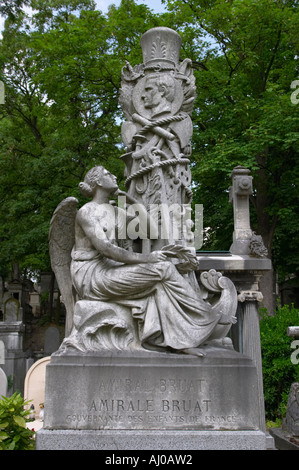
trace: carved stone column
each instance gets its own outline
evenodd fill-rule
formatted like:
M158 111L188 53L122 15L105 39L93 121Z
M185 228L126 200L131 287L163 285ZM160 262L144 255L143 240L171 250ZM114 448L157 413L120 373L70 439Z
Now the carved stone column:
M253 360L257 369L258 381L258 396L260 423L260 429L265 431L265 422L264 418L265 414L264 403L263 384L261 351L260 330L259 324L258 303L264 299L260 291L241 291L237 299L243 304L242 321L243 330L242 335L242 352Z
M231 253L243 255L246 255L250 253L249 245L253 234L251 229L250 222L249 197L252 193L252 177L249 170L241 166L239 166L233 169L231 176L232 178L232 185L230 188L230 200L233 204L234 210L234 224L233 243L230 249Z

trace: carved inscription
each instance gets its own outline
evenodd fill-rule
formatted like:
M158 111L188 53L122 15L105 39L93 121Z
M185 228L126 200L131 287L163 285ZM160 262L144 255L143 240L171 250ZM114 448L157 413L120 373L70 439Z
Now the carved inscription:
M210 427L221 425L233 425L236 420L235 416L217 416L213 410L213 401L210 395L208 383L205 379L196 378L191 380L183 379L161 378L155 381L143 378L139 380L128 378L118 378L114 379L100 380L95 397L80 410L69 413L66 417L67 424L75 427L110 428L136 428L140 427L157 428L162 425L166 428L182 428L195 425Z
M107 381L101 381L99 385L99 391L102 392L138 392L153 392L157 390L161 392L178 392L182 393L191 392L202 392L203 387L202 383L207 382L203 379L187 380L189 379L160 379L156 384L147 379L135 380L127 378L125 379L111 379Z

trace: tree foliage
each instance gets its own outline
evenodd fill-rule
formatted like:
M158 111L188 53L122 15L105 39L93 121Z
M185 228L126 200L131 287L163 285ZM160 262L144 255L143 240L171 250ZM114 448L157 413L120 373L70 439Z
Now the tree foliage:
M51 215L62 198L73 195L78 197L77 186L86 171L95 164L103 164L123 181L123 168L119 156L123 151L120 133L121 111L118 103L121 69L127 59L133 65L142 62L139 38L149 28L160 25L175 28L183 38L181 58L192 58L197 85L197 98L193 115L194 128L192 166L195 202L204 204L204 225L210 229L206 249L228 250L231 243L233 227L232 208L228 201L231 171L237 164L251 168L255 186L252 198L252 228L263 237L276 269L284 279L290 273L298 275L299 257L296 239L299 231L298 202L298 132L299 126L298 105L291 102L291 85L298 76L299 23L298 2L293 0L165 0L168 12L157 15L144 5L138 5L132 0L122 0L119 7L110 6L107 16L96 10L93 0L26 0L0 3L0 12L7 16L0 48L0 78L5 84L5 105L0 105L0 201L1 205L0 246L0 266L3 275L15 259L25 267L49 269L47 235ZM24 13L24 5L33 7L32 15Z
M175 16L184 39L186 54L192 58L196 72L198 96L194 117L194 166L193 177L197 185L196 192L197 201L204 204L205 224L211 227L210 248L228 249L231 241L225 228L232 215L228 207L227 189L230 182L229 174L235 165L242 165L251 169L254 178L255 190L252 199L252 214L253 228L262 236L275 265L282 277L291 272L298 272L298 247L296 240L299 231L298 204L298 136L299 122L298 107L291 102L291 84L298 77L299 27L298 2L293 0L186 0L180 1L168 0L167 4Z
M7 17L0 50L0 63L1 79L5 85L5 105L0 106L0 133L2 145L0 151L0 199L1 203L0 250L1 272L4 276L13 261L19 261L22 267L49 270L48 244L47 240L50 218L58 203L65 197L73 195L79 197L76 187L88 169L96 164L102 164L115 173L121 182L123 175L123 168L119 156L123 150L120 134L120 109L118 103L118 93L120 86L121 68L135 51L140 35L150 27L152 16L145 6L138 6L131 0L124 0L120 8L111 7L107 17L96 11L92 0L50 0L46 1L32 0L30 4L33 9L31 18L18 8L16 17ZM131 36L123 31L132 30L135 16L140 19Z
M263 371L264 391L266 414L267 419L273 420L280 419L285 416L289 392L291 384L299 380L299 364L292 363L291 356L293 351L291 345L295 338L287 337L287 327L299 325L299 310L291 306L282 306L277 307L276 315L269 315L267 311L263 311L260 324Z

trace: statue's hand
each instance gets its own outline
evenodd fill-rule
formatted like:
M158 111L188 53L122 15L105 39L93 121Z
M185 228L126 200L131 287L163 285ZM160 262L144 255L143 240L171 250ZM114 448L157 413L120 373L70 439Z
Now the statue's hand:
M127 193L126 192L121 190L118 188L113 194L113 196L123 196L127 197Z
M237 318L234 316L229 316L225 314L223 314L220 318L219 323L222 324L235 324L237 322Z
M167 260L167 256L162 252L164 251L154 251L148 255L148 262L154 263L162 261L166 261Z
M118 197L121 196L125 197L129 204L134 204L138 202L131 196L126 192L118 188L113 195L114 197Z
M188 261L180 263L179 263L175 265L175 266L177 270L180 274L185 274L191 272L195 270L197 266L197 264L195 265L191 263Z

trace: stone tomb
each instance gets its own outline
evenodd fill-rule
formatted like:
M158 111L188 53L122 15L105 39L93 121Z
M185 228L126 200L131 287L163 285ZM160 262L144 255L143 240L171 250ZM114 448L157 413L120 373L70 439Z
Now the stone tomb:
M140 351L136 353L103 353L79 355L52 356L51 361L47 368L45 415L44 428L37 434L37 449L50 449L55 440L55 448L80 449L174 449L227 448L265 448L265 436L259 429L259 421L256 367L250 359L232 350L208 346L206 350L207 356L200 358L179 354L174 356L164 353ZM163 431L163 440L157 441L157 430ZM231 439L233 431L241 431L235 441ZM87 441L81 437L88 436Z

